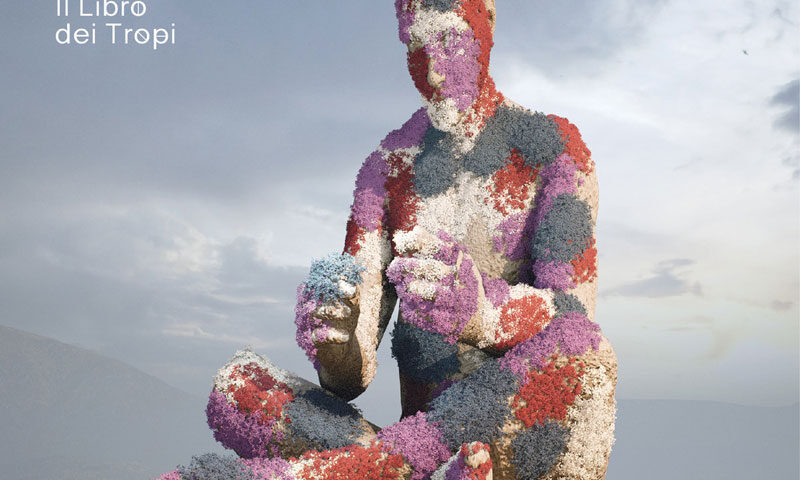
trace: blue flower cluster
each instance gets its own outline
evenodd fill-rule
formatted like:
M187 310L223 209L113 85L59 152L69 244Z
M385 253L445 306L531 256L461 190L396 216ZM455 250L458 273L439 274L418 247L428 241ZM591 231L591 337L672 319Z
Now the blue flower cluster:
M566 446L569 435L568 430L556 422L549 421L543 425L536 425L522 432L511 443L514 456L513 462L517 471L518 479L535 479L549 471Z
M561 315L573 312L582 314L583 315L587 315L587 311L585 307L575 295L566 293L562 291L555 291L554 304L557 314Z
M424 198L434 196L445 191L452 185L459 170L458 162L455 156L453 135L443 132L433 127L429 127L425 133L422 150L414 162L414 186L417 194Z
M495 358L487 361L468 377L454 384L448 388L430 404L431 409L427 416L429 421L438 423L451 450L456 451L462 444L477 441L489 443L498 435L507 417L511 415L507 400L517 392L518 382L512 373L506 370L501 370Z
M312 389L297 395L293 401L287 405L285 412L291 421L290 427L294 436L304 439L325 449L341 448L353 444L357 438L364 433L365 426L360 420L361 416L357 409L350 404L339 398L320 389Z
M326 302L336 301L346 295L341 290L339 284L340 280L357 285L361 283L360 273L365 270L351 254L331 254L326 257L312 262L308 278L305 282L305 291L314 297Z
M416 382L425 383L440 383L459 370L458 347L445 341L444 336L436 333L427 331L405 322L398 321L392 332L392 356L397 360L400 371Z
M460 6L462 2L461 0L423 0L422 7L428 9L433 9L441 12L445 12L453 10Z
M527 164L535 168L539 165L546 166L553 162L564 149L564 144L554 120L539 112L532 112L504 105L499 107L494 117L488 120L484 129L477 139L475 147L464 157L465 168L480 176L489 176L504 167L512 149L517 149L523 156Z
M562 194L555 198L551 209L546 215L536 230L532 245L532 258L546 261L570 262L578 254L582 252L592 238L592 220L590 211L586 203L569 194Z
M223 456L213 453L208 453L198 456L194 456L189 466L179 466L177 470L180 476L181 480L254 480L254 475L243 465L237 461L235 457L231 456Z

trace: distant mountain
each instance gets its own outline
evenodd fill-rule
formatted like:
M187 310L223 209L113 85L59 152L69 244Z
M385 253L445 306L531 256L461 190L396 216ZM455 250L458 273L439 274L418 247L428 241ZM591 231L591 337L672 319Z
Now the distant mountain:
M188 463L192 455L222 450L213 440L204 420L205 398L195 398L122 362L47 338L0 326L0 477L4 480L145 480L173 469L177 463ZM616 437L608 472L607 480L752 480L791 480L799 478L798 405L777 408L749 407L715 402L619 400Z
M50 339L0 325L0 464L1 478L8 480L40 480L47 479L70 480L142 480L173 469L177 463L188 463L192 454L220 450L206 425L204 410L206 399L194 397L119 361Z

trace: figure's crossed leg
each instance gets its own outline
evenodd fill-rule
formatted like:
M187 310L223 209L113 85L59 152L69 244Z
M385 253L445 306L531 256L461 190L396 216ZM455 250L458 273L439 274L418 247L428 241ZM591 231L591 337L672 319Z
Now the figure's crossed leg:
M217 374L207 410L208 421L217 440L247 460L226 460L251 473L243 479L311 479L360 478L370 479L483 478L491 470L496 478L603 478L613 437L615 366L614 354L606 339L592 330L583 330L584 341L576 341L576 329L556 328L514 348L499 359L490 358L463 379L445 389L429 403L427 412L419 412L381 430L364 420L354 407L323 389L271 364L268 360L250 351L239 352ZM490 455L485 462L477 462L479 450ZM198 464L188 468L208 468ZM272 456L275 460L257 459Z
M553 345L545 335L508 352L503 358L486 360L472 373L450 386L428 403L427 411L407 418L383 431L391 430L415 417L422 417L429 428L440 432L446 448L452 452L468 442L478 441L490 445L495 479L599 479L604 478L613 438L615 412L614 391L616 380L616 363L614 353L606 339L597 333L595 339L584 344L582 354L572 348L571 355L561 354L560 339ZM562 329L552 334L567 334L575 341L576 329ZM559 346L545 355L539 354L552 346Z

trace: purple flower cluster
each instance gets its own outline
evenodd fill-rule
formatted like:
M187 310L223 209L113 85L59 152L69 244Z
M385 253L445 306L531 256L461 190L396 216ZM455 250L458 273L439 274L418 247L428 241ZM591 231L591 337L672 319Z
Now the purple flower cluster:
M406 44L410 42L409 29L413 23L415 18L414 12L409 7L408 0L395 0L395 4L396 14L399 25L399 38L401 42Z
M389 167L380 151L376 151L369 156L362 166L357 176L354 193L354 199L351 210L353 219L358 226L368 231L372 231L382 224L384 213L383 208L387 193L385 186L386 176L389 172Z
M286 460L279 458L272 459L262 458L255 458L251 459L244 459L241 463L250 468L256 480L295 480L295 478L290 472L290 465Z
M180 475L178 471L174 469L174 471L166 473L162 475L156 479L154 480L182 480Z
M490 278L484 273L481 274L486 299L490 301L495 308L496 308L506 303L510 297L510 288L507 282L502 278Z
M574 269L573 264L556 261L546 261L538 259L534 261L533 270L535 280L534 286L538 288L548 288L560 290L570 289L575 287L575 283L572 278L574 274Z
M445 480L470 480L470 476L471 470L465 463L463 455L459 455L455 461L451 463L448 469L445 473Z
M530 215L526 212L509 216L498 225L497 229L501 235L493 237L493 247L496 252L503 253L505 257L512 261L517 261L526 259L530 257L530 244L533 233L533 223L529 221Z
M325 328L331 328L320 319L311 315L314 311L321 303L314 294L306 289L304 284L300 284L297 289L297 301L295 309L296 339L297 343L305 352L307 356L317 370L320 368L320 364L316 357L317 350L312 337L314 331L317 330L319 334L325 334Z
M569 356L579 356L585 353L589 348L598 349L600 340L599 326L580 313L576 312L571 312L555 318L539 333L531 339L516 346L508 352L499 361L501 369L511 372L522 380L530 369L539 369L543 367L550 356L557 352Z
M467 110L477 99L479 92L477 81L481 68L478 58L480 54L480 41L476 39L471 28L459 33L455 28L451 28L444 41L433 37L424 48L433 65L435 71L445 77L440 89L440 95L455 100L457 108L462 112Z
M407 462L413 467L413 473L410 480L422 480L428 478L439 465L450 457L450 453L443 440L442 434L435 425L428 422L423 411L405 418L399 422L385 428L378 434L378 438L386 444L391 453L402 455Z
M207 422L214 434L214 438L224 446L235 451L240 456L246 458L262 457L277 454L276 443L283 440L284 434L276 429L274 419L261 422L253 415L244 414L228 401L225 395L215 390L212 390L206 410Z
M431 123L424 107L417 110L406 123L403 124L400 129L394 130L386 136L381 145L385 149L389 151L404 148L409 148L417 146L421 143L426 131L430 127Z

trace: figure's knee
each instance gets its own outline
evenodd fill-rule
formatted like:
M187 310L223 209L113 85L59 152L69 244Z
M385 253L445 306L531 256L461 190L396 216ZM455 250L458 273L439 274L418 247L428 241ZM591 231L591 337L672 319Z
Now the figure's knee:
M540 368L529 368L520 383L520 388L511 400L512 417L504 427L504 434L493 446L495 478L531 478L548 479L563 478L587 480L604 478L614 436L615 407L616 359L608 341L604 337L596 349L589 349L579 356L551 355Z
M581 390L567 412L564 422L568 429L567 443L564 452L557 460L546 478L604 479L614 439L616 412L615 392L617 375L616 357L607 339L603 339L597 349L586 353L580 360L583 364L581 380Z
M216 375L206 411L209 426L220 443L245 458L272 456L297 456L310 449L331 449L368 441L374 437L375 431L350 404L314 384L275 366L265 358L248 350L238 352Z

